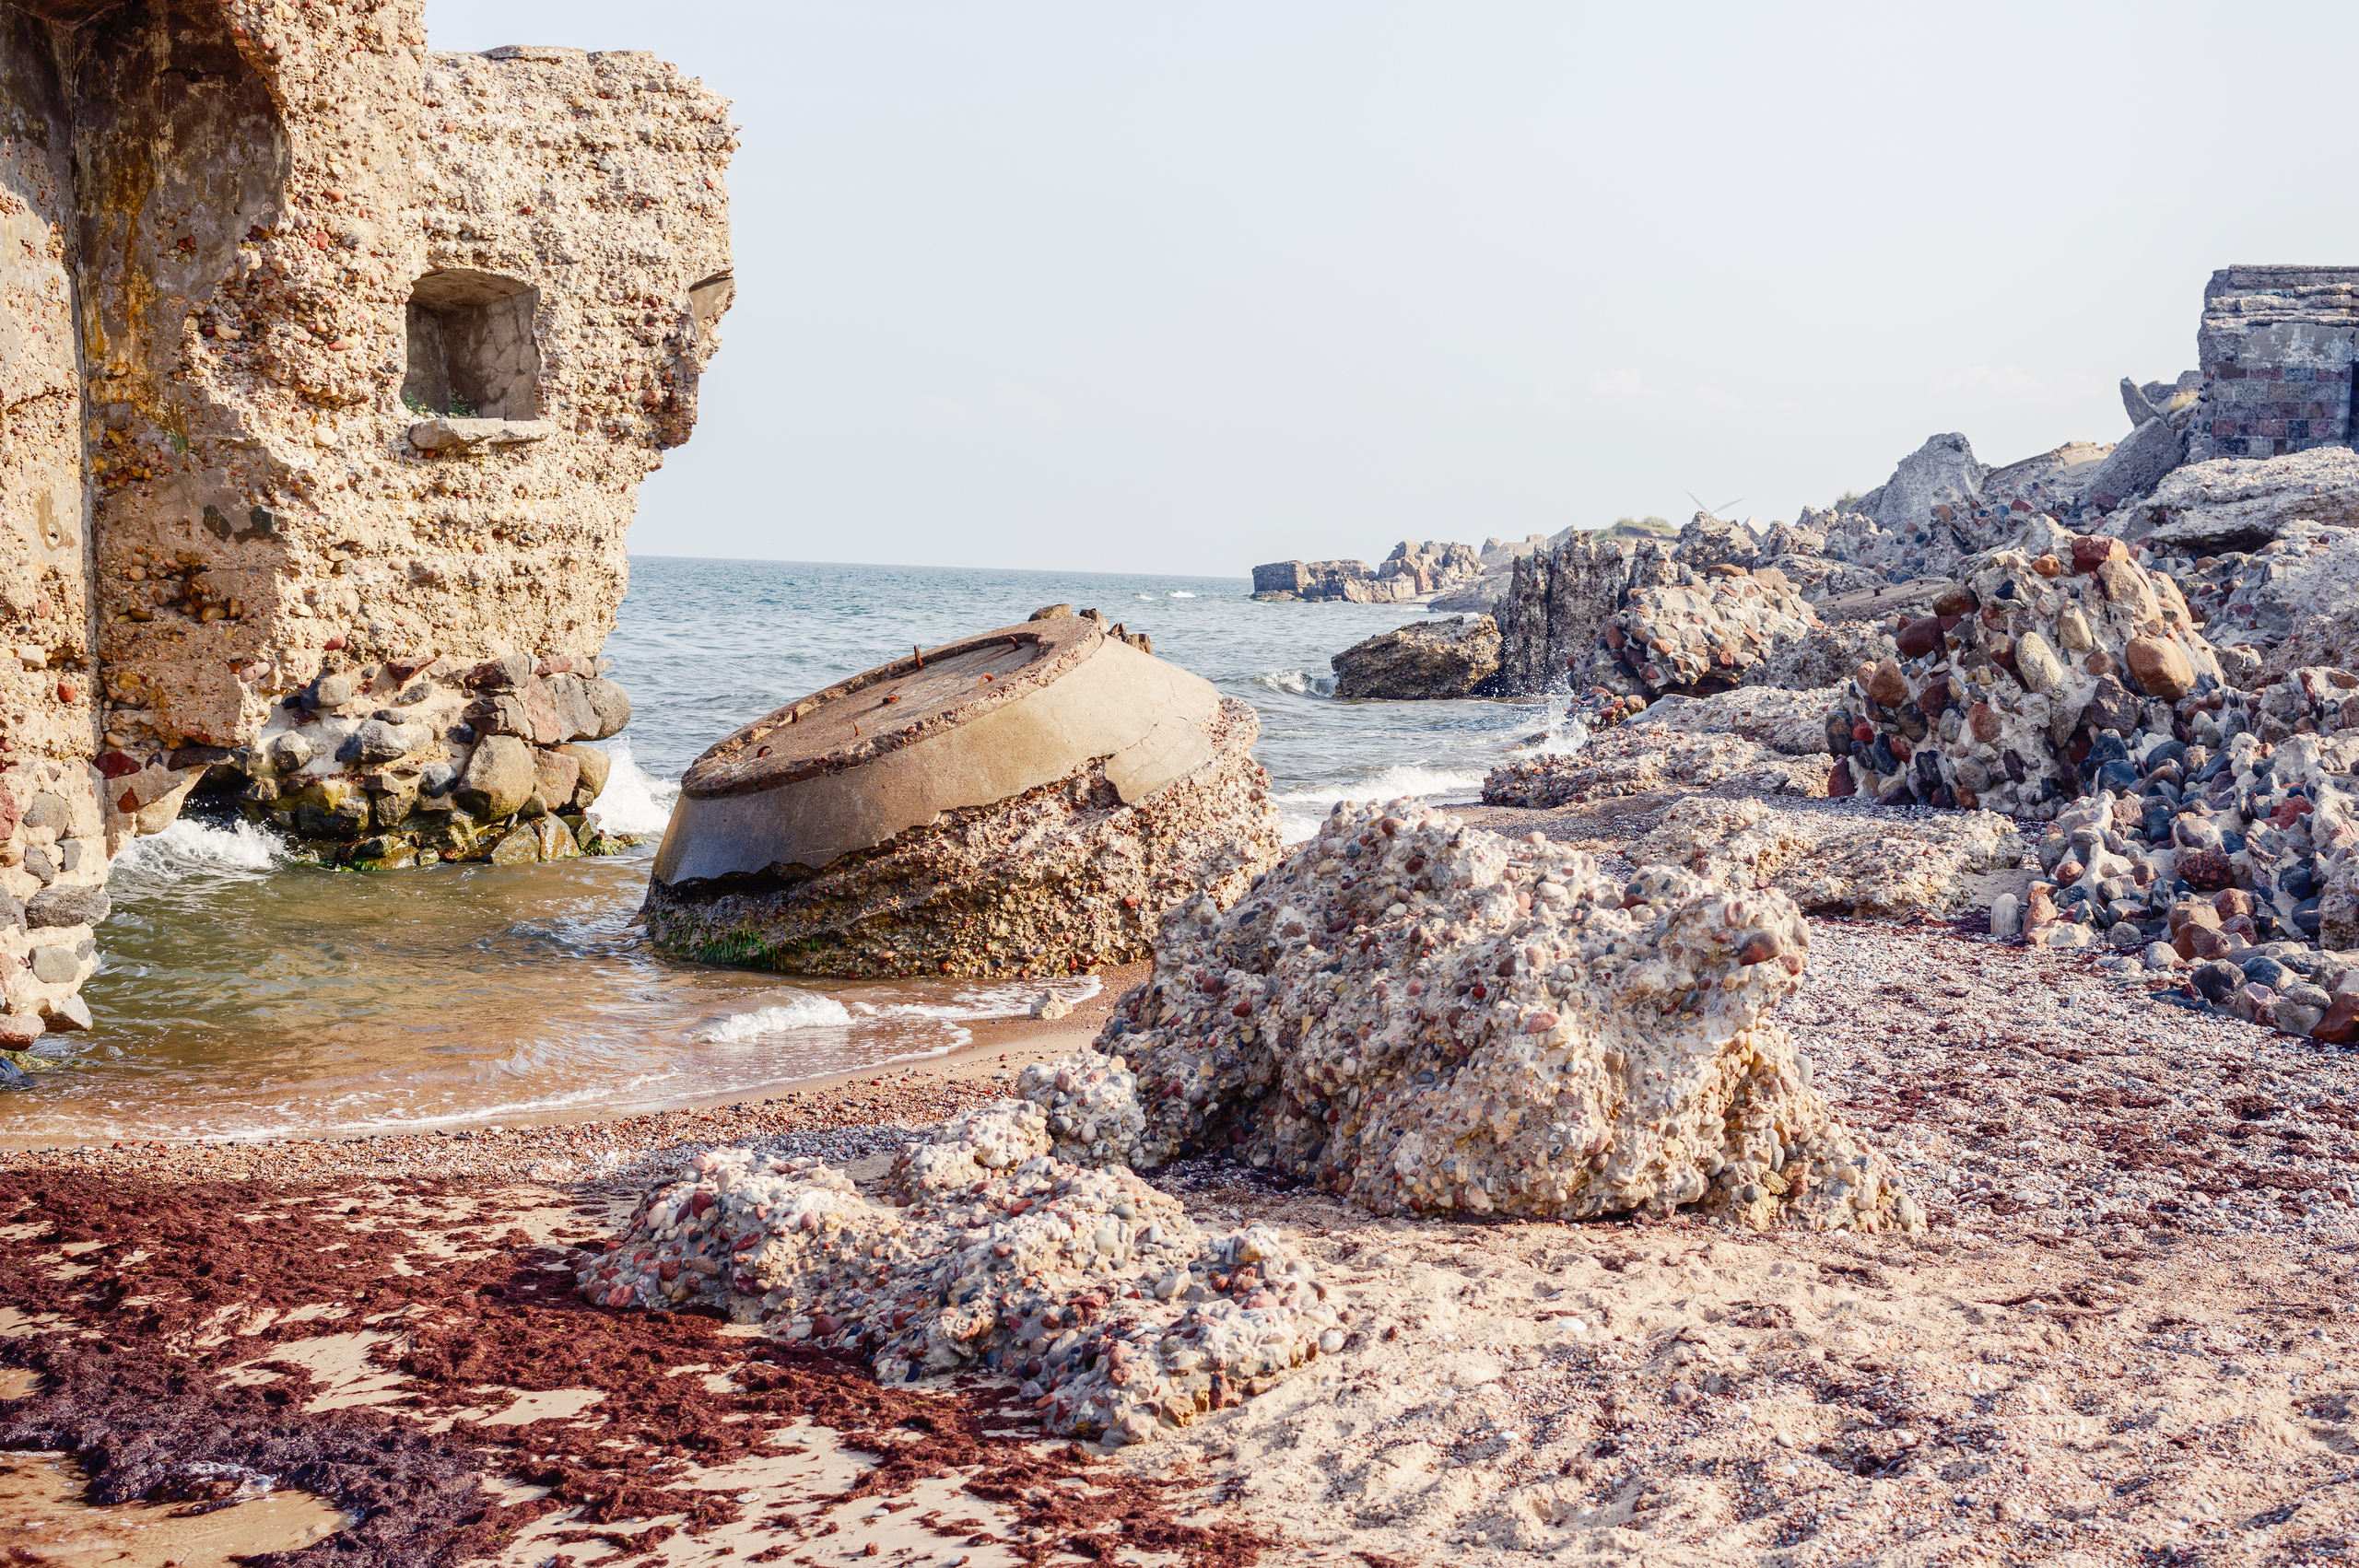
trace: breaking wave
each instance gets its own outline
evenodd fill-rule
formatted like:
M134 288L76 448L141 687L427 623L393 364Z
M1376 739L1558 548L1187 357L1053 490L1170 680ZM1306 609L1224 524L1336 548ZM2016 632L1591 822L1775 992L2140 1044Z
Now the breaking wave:
M1093 974L1062 983L1019 982L956 992L948 1004L853 1001L852 1008L862 1015L884 1018L927 1019L949 1022L1027 1016L1032 1002L1045 990L1057 991L1068 1003L1077 1003L1100 994L1104 982Z
M699 1043L722 1044L751 1040L805 1029L850 1026L854 1020L845 1006L834 999L805 992L789 992L789 1000L730 1016L690 1036Z
M654 837L663 833L681 790L677 781L659 779L636 765L628 741L617 741L605 748L614 761L608 782L588 813L604 832Z
M1333 807L1341 801L1383 802L1407 796L1433 802L1466 801L1478 797L1485 772L1415 766L1401 766L1385 768L1344 785L1273 793L1271 799L1279 811L1282 840L1289 844L1313 837Z
M1337 680L1332 673L1318 673L1297 670L1266 672L1253 678L1253 684L1268 689L1299 695L1325 697L1333 696Z
M116 859L110 874L134 882L169 883L206 876L254 877L273 872L284 861L288 847L276 834L247 822L220 825L183 817L174 821L160 833L136 839Z

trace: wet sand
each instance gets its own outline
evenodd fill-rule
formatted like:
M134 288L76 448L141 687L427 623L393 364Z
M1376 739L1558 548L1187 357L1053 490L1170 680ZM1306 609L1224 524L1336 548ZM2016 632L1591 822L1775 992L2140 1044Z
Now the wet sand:
M930 1125L967 1105L994 1097L992 1079L1047 1055L1064 1054L1096 1036L1115 1000L1147 972L1144 962L1097 971L1103 988L1061 1020L983 1019L966 1024L974 1039L954 1052L921 1062L820 1074L757 1099L716 1098L638 1115L584 1120L549 1113L429 1131L302 1139L0 1142L0 1162L38 1164L55 1159L103 1162L97 1167L323 1179L332 1171L486 1176L550 1171L569 1162L578 1173L613 1170L652 1149L670 1148L689 1136L709 1142L839 1126Z

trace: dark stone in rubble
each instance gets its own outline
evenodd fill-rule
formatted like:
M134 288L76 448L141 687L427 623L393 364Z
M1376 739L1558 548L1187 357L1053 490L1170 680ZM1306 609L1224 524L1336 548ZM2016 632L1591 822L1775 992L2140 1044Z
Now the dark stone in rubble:
M97 926L106 919L111 907L104 886L49 887L26 901L25 922L35 929L85 925Z

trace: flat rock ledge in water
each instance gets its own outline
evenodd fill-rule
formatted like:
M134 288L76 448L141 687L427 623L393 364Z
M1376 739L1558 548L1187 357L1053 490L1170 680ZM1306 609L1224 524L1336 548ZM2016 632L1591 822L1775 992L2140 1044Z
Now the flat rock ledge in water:
M1499 671L1500 635L1495 619L1487 614L1442 618L1410 625L1365 639L1330 660L1336 675L1336 697L1345 699L1430 700L1463 697L1485 691Z
M1152 979L1125 998L1099 1045L1126 1053L1145 1084L1145 1162L1221 1148L1259 1167L1310 1182L1380 1212L1459 1211L1564 1218L1690 1206L1758 1228L1790 1218L1817 1228L1919 1229L1922 1211L1893 1186L1889 1167L1834 1117L1770 1012L1800 984L1809 934L1794 901L1779 893L1739 894L1670 867L1646 868L1626 884L1602 876L1590 855L1543 841L1512 842L1402 800L1387 808L1347 804L1226 913L1203 897L1176 910L1165 927Z

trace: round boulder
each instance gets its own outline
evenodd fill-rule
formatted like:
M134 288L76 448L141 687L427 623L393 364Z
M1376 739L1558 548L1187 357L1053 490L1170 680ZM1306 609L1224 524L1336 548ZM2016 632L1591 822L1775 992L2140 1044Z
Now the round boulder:
M653 869L644 916L658 949L705 962L816 974L871 976L1060 972L1146 956L1164 910L1202 891L1226 904L1279 852L1265 773L1250 756L1259 722L1250 707L1122 640L1093 618L1071 617L1027 623L899 659L783 708L714 744L689 767Z

